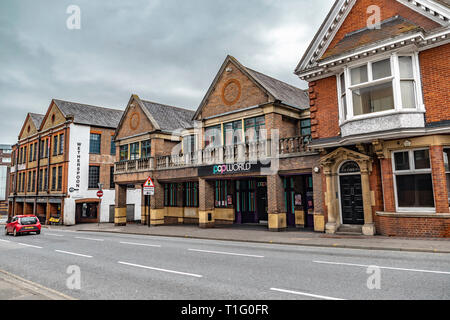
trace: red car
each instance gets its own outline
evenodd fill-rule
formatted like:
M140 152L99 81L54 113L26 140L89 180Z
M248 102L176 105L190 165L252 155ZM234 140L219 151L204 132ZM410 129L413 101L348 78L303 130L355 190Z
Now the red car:
M14 216L10 222L6 224L5 229L5 236L11 233L15 236L22 234L33 232L40 234L41 229L41 225L38 218L33 215L22 215L18 216Z

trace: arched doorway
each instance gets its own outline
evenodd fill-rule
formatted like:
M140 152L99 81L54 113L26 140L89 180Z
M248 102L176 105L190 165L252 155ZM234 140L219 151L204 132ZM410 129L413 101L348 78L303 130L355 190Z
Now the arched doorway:
M341 224L348 225L364 225L364 206L361 173L359 165L354 161L347 161L342 164L339 170L339 182L340 198L341 220Z

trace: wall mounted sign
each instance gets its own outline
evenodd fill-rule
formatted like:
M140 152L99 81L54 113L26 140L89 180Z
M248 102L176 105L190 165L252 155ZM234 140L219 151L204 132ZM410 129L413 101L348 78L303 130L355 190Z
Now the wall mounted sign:
M78 141L77 146L77 156L76 173L76 188L80 188L81 170L81 147L82 143Z
M234 174L248 173L253 172L257 172L264 168L270 168L271 164L270 163L266 164L263 164L260 162L255 163L247 162L245 163L223 164L219 165L199 167L198 171L198 175L202 177L207 176L222 176Z

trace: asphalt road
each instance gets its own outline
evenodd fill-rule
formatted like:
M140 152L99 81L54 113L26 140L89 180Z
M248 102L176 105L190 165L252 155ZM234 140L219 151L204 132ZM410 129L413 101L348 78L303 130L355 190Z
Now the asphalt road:
M100 233L58 231L43 229L41 234L16 237L0 235L0 269L79 299L136 299L227 300L242 299L259 300L272 299L277 300L370 299L450 299L450 254L440 254L308 247L157 237ZM77 282L78 269L81 282Z

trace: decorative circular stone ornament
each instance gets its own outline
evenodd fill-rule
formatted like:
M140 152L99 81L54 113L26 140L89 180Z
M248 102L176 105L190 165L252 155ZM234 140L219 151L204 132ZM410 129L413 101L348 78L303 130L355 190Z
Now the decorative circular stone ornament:
M135 112L131 115L130 122L130 127L132 130L136 130L138 127L140 123L140 114L136 112Z
M234 104L240 99L241 95L241 86L240 82L236 79L229 79L224 85L222 89L222 100L226 105L230 106Z

